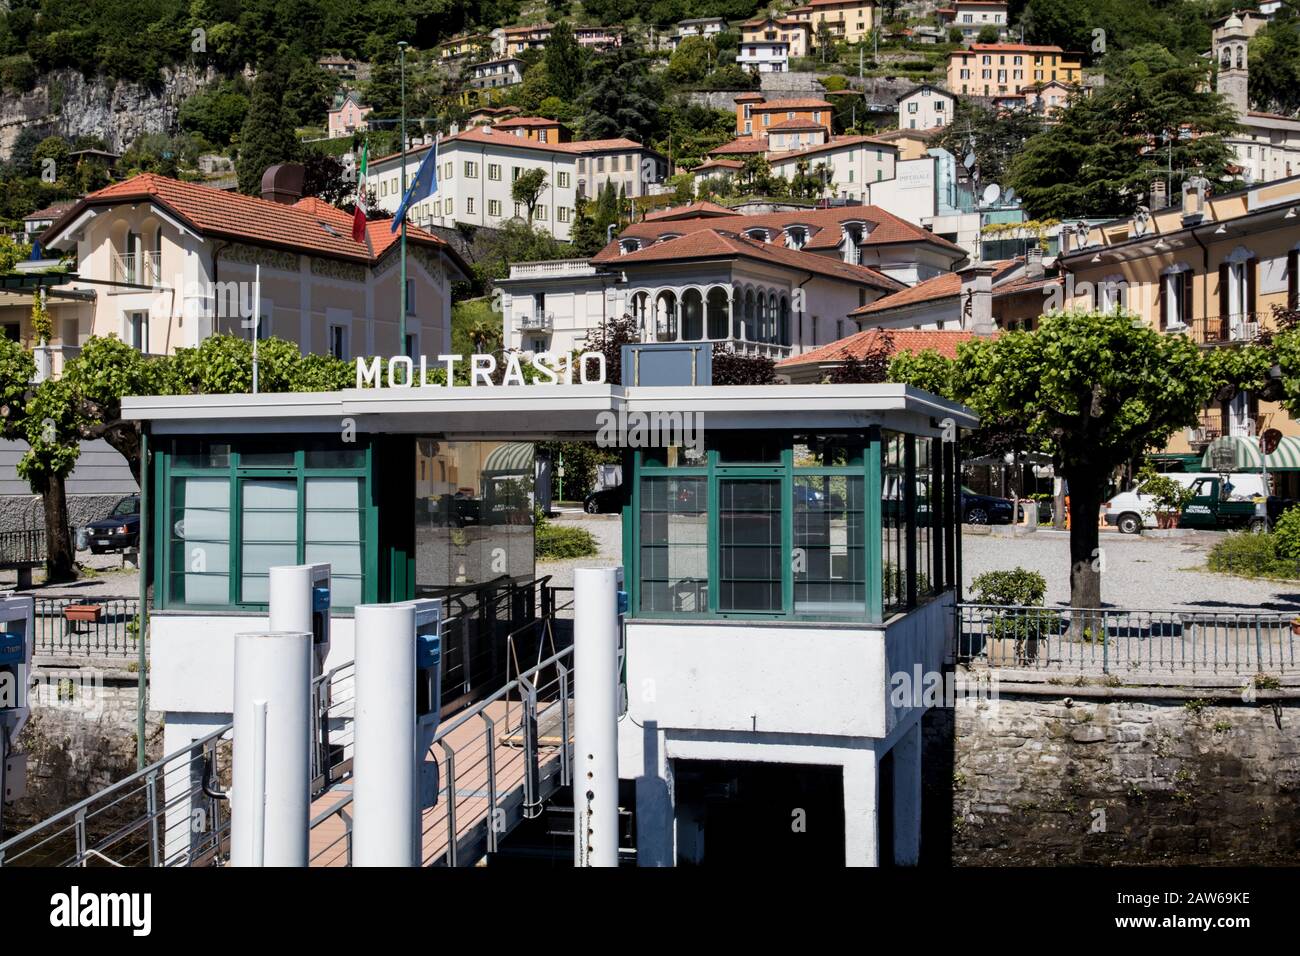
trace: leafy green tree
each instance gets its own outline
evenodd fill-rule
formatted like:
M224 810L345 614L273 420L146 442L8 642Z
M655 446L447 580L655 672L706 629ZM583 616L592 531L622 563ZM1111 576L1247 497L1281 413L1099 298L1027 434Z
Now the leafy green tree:
M1079 609L1101 607L1097 516L1112 471L1163 444L1175 430L1194 424L1214 385L1200 348L1187 337L1161 334L1124 313L1076 312L1044 317L1035 332L1004 332L997 340L979 339L960 347L952 373L954 397L985 415L1014 421L1051 453L1058 473L1068 481L1070 500L1071 604ZM934 358L923 369L933 383L945 379ZM904 368L891 366L891 377Z
M1005 182L1009 167L1028 141L1045 130L1042 120L1037 114L1018 110L1009 111L993 109L964 98L958 98L953 122L943 128L934 145L952 152L960 163L967 153L974 152L982 183Z
M701 36L691 36L681 40L677 48L671 55L665 74L668 80L677 85L690 85L700 83L711 70L716 54L711 40Z
M1264 25L1249 44L1249 94L1252 102L1260 109L1291 115L1300 110L1300 19L1292 8L1284 6L1278 10L1272 21Z
M997 43L1000 38L999 28L991 23L982 27L978 32L976 39L976 43L987 44Z
M240 131L249 110L249 98L242 80L225 81L212 88L193 94L182 103L178 116L178 121L182 129L196 133L215 146L222 147L229 145Z
M240 192L250 195L258 195L263 174L268 167L278 163L296 160L299 154L299 144L294 132L293 120L284 105L285 79L277 63L259 74L254 84L249 110L240 132L240 144L236 166Z
M581 91L583 83L583 51L578 43L568 22L562 20L555 24L545 47L545 61L553 95L565 101L572 101Z
M13 272L17 262L27 259L31 252L31 246L21 242L8 235L0 235L0 274Z
M666 127L664 105L665 97L662 77L651 70L652 60L630 41L594 59L589 67L587 83L579 100L584 112L580 130L586 138L628 137L644 143L652 142Z
M526 220L531 223L542 193L547 187L545 170L539 167L523 171L513 182L511 188L511 194L513 201L524 205L526 209Z
M1185 179L1200 172L1213 182L1225 178L1232 154L1223 138L1238 127L1227 102L1210 88L1207 63L1180 59L1160 46L1144 46L1136 50L1113 53L1107 57L1107 84L1090 95L1073 98L1052 127L1030 138L1012 162L1009 177L1033 219L1115 215L1133 210L1148 189L1151 180L1172 170L1172 189L1177 193Z
M332 75L305 56L297 62L287 76L285 90L285 108L297 126L323 125L326 121L326 111L332 100L336 85Z

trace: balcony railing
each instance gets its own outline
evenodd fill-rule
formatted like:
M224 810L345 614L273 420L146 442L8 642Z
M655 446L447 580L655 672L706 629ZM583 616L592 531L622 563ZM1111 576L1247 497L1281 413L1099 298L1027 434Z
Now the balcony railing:
M113 267L114 281L129 284L156 287L161 285L161 274L160 251L125 254L113 253Z
M586 276L595 275L597 270L588 259L563 259L559 260L517 263L511 265L510 278Z
M519 329L525 331L550 331L554 324L554 313L548 312L522 313L516 317L516 322Z
M1263 328L1262 321L1264 313L1236 313L1225 316L1206 317L1195 321L1194 330L1196 340L1202 345L1217 345L1254 342L1259 336Z

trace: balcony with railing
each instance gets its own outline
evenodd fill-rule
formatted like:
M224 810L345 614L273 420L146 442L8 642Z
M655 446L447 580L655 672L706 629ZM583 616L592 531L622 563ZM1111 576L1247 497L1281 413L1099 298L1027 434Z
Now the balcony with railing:
M554 326L554 312L535 311L530 313L521 313L516 316L516 325L521 331L536 332L551 332Z
M1213 346L1243 344L1257 340L1264 328L1263 319L1265 314L1256 312L1242 313L1206 317L1194 320L1193 329L1195 339L1200 345Z
M123 254L113 252L113 281L120 283L142 286L157 287L161 286L161 253L157 251Z
M591 276L596 275L598 269L587 259L561 259L557 260L516 263L511 265L510 278L554 278Z

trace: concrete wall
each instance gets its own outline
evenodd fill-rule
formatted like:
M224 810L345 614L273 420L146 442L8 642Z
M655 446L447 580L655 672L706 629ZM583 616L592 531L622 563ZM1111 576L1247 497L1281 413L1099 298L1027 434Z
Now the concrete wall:
M1296 700L1248 703L1232 699L1207 703L1177 699L1070 699L1068 689L1053 697L1018 695L1003 690L996 702L960 707L955 711L953 862L960 865L1197 864L1234 865L1297 864L1300 854L1300 706ZM941 713L927 735L927 759L942 750L943 727Z

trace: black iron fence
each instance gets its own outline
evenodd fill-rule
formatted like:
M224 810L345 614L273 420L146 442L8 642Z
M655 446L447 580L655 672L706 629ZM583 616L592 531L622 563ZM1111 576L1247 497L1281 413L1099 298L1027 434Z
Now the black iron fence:
M135 658L138 653L140 619L138 598L126 597L36 597L34 612L35 655L74 657L110 657Z
M956 657L962 662L983 661L991 666L1086 674L1273 674L1294 673L1300 660L1300 621L1294 613L1235 610L1160 610L1086 609L962 604L957 607Z

